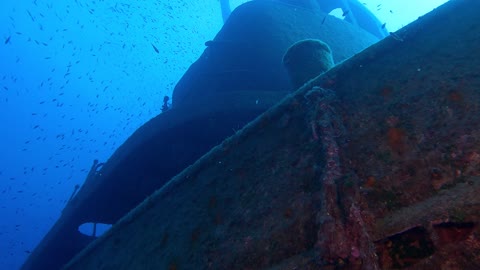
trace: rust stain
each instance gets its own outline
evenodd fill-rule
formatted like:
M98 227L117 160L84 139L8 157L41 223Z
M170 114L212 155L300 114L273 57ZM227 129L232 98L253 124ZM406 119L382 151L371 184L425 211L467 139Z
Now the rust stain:
M392 151L402 154L405 150L406 146L405 139L406 141L406 133L403 129L399 128L391 127L387 132L388 144Z

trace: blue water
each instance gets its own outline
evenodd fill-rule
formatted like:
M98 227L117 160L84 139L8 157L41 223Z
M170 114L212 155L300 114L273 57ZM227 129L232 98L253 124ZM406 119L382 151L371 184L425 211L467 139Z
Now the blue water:
M75 185L81 185L94 159L105 161L121 143L141 125L161 112L163 96L170 95L175 85L191 63L199 57L203 50L205 41L211 40L222 26L222 19L218 0L160 1L47 1L5 0L0 3L0 120L2 124L0 139L0 269L18 269L59 216ZM422 1L415 11L406 12L396 1L365 0L366 5L393 31L445 1L441 0ZM244 1L231 1L233 8Z

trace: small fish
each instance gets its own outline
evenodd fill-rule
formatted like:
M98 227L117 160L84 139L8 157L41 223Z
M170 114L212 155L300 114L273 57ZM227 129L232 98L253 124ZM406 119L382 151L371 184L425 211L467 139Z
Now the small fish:
M30 12L30 11L27 10L27 12L32 21L35 21L35 18L33 16Z
M10 36L6 38L5 43L6 44L8 44L10 42L11 36Z
M326 15L323 19L321 24L323 25L325 22L327 17Z
M398 41L402 42L405 40L402 38L397 34L393 32L390 32L390 36L392 36L392 38Z
M159 51L157 47L152 44L151 44L156 53L159 53Z
M342 15L342 17L346 17L349 13L350 11L349 10L345 10Z
M386 25L386 23L383 23L381 27L383 29L385 29Z

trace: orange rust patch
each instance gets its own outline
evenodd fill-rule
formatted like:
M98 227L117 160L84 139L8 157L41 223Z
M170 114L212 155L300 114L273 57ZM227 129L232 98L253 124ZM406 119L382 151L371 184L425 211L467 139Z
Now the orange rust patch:
M455 90L448 92L448 96L449 100L453 102L457 102L458 103L463 101L463 97L462 93L456 90Z
M371 176L367 177L367 179L364 185L366 187L373 187L375 185L376 181L375 177L374 176Z
M473 232L475 225L473 222L455 223L457 222L447 222L432 226L438 236L438 242L442 245L462 241L467 239L469 235Z
M380 91L380 95L384 97L386 99L390 98L393 92L393 87L389 86L384 86Z
M177 270L178 268L177 264L174 262L173 262L169 264L168 269L171 270Z
M406 144L405 146L406 133L403 129L399 128L397 128L391 127L393 128L389 128L388 133L387 131L388 144L391 149L396 152L400 153L404 152L405 148Z
M290 218L293 216L293 210L291 208L287 208L284 212L284 217L289 219Z

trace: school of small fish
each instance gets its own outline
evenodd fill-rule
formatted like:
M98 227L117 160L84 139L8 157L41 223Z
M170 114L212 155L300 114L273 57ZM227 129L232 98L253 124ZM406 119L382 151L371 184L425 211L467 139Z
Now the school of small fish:
M18 269L59 216L74 187L82 184L94 159L106 161L117 148L141 125L161 112L164 96L170 96L176 83L187 69L202 53L205 41L212 39L221 26L221 18L216 3L208 5L201 1L195 3L188 1L98 1L90 0L56 1L50 0L44 1L2 1L0 21L0 119L3 125L0 140L0 269Z

